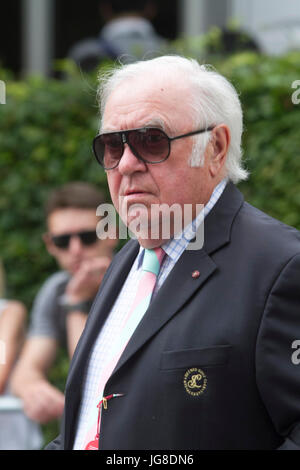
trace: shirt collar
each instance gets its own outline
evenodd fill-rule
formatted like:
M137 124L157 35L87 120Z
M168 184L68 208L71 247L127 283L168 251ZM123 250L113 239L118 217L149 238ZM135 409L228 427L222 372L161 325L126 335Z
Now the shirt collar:
M198 229L201 223L208 214L212 209L222 194L226 186L228 179L224 178L214 189L210 198L208 202L204 207L204 208L193 221L184 228L176 237L169 240L161 246L166 253L172 260L175 263L179 258L190 242L195 236ZM144 249L141 245L140 247L137 260L137 268L139 269L143 261L144 253Z
M192 222L182 230L182 232L161 246L167 254L175 263L177 261L190 242L195 236L198 229L200 225L208 214L212 209L222 194L226 186L228 179L224 178L214 189L210 198L208 202L204 207L204 208Z

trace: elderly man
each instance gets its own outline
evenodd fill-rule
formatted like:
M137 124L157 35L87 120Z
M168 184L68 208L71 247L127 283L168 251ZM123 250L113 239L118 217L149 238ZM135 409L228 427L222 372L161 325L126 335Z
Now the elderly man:
M246 203L234 184L248 176L241 164L242 111L237 93L224 77L194 61L179 57L162 57L121 67L102 80L100 94L102 109L101 134L95 138L94 149L98 160L105 169L113 202L122 219L129 225L139 216L149 230L136 231L137 240L132 240L118 253L105 276L72 362L67 383L65 411L61 434L49 447L63 449L300 449L300 370L293 362L291 345L300 335L299 311L300 237L297 231L278 222ZM164 236L161 229L156 237L151 237L151 207L174 204L192 208L192 223L183 225L182 233L175 231L175 220L171 220L169 237ZM204 243L194 250L195 229L204 230Z

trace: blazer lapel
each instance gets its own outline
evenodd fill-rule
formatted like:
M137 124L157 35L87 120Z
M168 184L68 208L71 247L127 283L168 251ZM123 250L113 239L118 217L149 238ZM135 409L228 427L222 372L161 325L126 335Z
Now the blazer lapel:
M137 242L133 241L125 245L120 261L117 254L111 266L111 270L110 275L101 287L93 305L87 321L85 329L80 339L71 363L68 376L66 390L66 400L69 406L65 408L65 418L68 423L65 430L65 448L69 448L72 444L76 427L74 421L77 415L80 402L84 376L91 348L95 341L112 306L115 299L123 285L130 269L139 250L139 246Z
M210 255L215 251L230 242L230 236L232 224L235 217L243 202L243 197L233 184L229 183L213 209L208 215L204 222L204 245L202 249L196 251L187 249L180 258L172 270L135 331L113 372L112 377L127 361L134 354L167 322L176 314L189 299L213 274L217 267ZM195 270L199 271L199 277L193 277L192 274Z
M109 313L111 308L123 285L130 269L139 250L139 246L137 242L131 240L124 248L123 256L119 257L113 261L112 269L109 276L108 280L98 293L88 317L88 320L75 352L70 368L68 378L68 386L73 381L73 372L83 365L86 361L90 352L91 347L98 335ZM78 376L75 377L78 381Z
M178 261L154 299L134 333L118 363L114 371L115 374L128 360L135 353L154 335L159 331L168 320L174 316L188 300L214 272L216 268L215 264L207 254L203 252L195 257L195 252L188 250ZM192 278L192 272L197 269L201 275L197 278Z

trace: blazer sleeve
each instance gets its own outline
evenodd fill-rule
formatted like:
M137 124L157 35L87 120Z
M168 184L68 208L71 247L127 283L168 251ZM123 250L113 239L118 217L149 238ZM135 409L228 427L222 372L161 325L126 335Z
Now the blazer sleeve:
M296 364L293 360L294 349L292 345L295 340L300 340L300 254L297 254L286 263L274 282L266 303L262 320L257 339L256 356L256 371L257 385L263 401L277 432L285 439L279 450L300 450L300 364Z

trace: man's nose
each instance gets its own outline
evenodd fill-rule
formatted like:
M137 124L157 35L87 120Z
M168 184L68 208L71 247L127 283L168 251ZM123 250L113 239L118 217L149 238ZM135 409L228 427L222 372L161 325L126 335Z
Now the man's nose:
M69 246L69 252L73 254L77 254L81 252L83 248L83 245L78 235L72 235L70 239Z
M124 143L124 151L119 163L118 167L119 171L122 175L127 175L140 171L146 171L147 167L145 163L141 160L136 157L128 144Z

